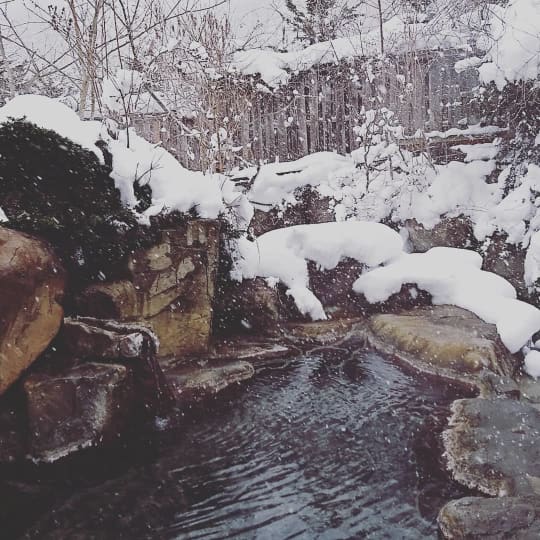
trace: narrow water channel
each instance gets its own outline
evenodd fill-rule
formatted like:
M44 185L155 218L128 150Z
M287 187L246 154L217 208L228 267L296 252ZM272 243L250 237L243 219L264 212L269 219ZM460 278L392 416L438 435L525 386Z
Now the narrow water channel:
M169 422L169 428L161 432L148 453L122 470L67 478L65 474L49 474L36 488L33 501L40 510L30 519L15 504L11 520L29 520L11 531L28 527L25 538L49 539L261 539L437 538L435 518L440 507L448 500L464 493L443 473L437 444L450 401L456 397L455 391L405 374L383 356L352 346L346 349L331 348L316 350L291 360L285 367L266 367L254 380L233 395L188 412Z

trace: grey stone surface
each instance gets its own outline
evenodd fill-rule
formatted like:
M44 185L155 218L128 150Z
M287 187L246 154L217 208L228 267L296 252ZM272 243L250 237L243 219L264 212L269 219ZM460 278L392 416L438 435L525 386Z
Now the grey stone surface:
M449 427L443 434L446 462L455 479L467 486L492 496L505 496L530 495L535 493L540 481L540 411L526 403L514 400L499 398L484 399L483 398L457 400L452 405L452 415L449 421Z
M536 496L528 497L511 497L493 498L469 497L449 502L440 512L438 518L439 527L444 538L449 539L462 540L467 539L516 540L535 539L540 538L540 497Z

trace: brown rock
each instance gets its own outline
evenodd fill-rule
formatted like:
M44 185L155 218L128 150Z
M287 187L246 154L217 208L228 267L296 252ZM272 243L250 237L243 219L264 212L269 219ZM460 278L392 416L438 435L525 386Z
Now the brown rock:
M128 266L130 277L127 281L95 285L85 290L78 299L78 314L94 317L114 318L126 322L131 322L148 326L159 338L160 345L158 353L160 357L181 356L205 353L208 349L213 317L212 310L219 252L219 222L214 220L193 220L175 229L163 231L160 243L148 250L142 250L131 257Z
M115 282L98 284L94 284L85 289L79 296L77 300L77 306L79 314L108 319L129 320L137 317L137 293L132 282L124 280Z
M517 245L506 243L506 238L500 235L495 235L486 241L484 245L485 249L483 256L483 264L482 269L500 275L512 284L516 289L519 298L538 305L539 299L537 294L531 294L528 290L524 280L524 270L526 250Z
M371 342L375 347L397 356L416 369L450 379L477 386L484 370L488 370L498 375L509 376L513 374L516 362L500 341L495 326L486 323L470 312L453 306L435 306L427 308L419 308L397 314L374 315L370 320Z
M472 225L469 219L461 216L453 218L444 218L436 225L431 229L427 229L415 220L407 220L404 225L404 229L408 232L408 239L413 252L425 252L434 247L444 247L469 248L474 242L474 235Z
M353 284L358 278L365 266L353 259L349 258L345 258L339 262L335 268L327 270L320 269L314 262L308 261L310 288L318 299L320 300L326 312L335 316L339 314L340 316L355 315L359 312L358 296L352 289Z
M334 211L331 199L327 197L323 197L315 190L310 186L305 188L297 189L294 194L298 202L294 205L288 206L283 209L270 208L267 212L256 208L251 223L251 227L256 237L272 230L295 225L331 222L335 220Z
M220 292L219 298L215 308L216 330L226 333L252 331L257 333L270 334L275 333L277 327L286 317L285 311L288 304L281 288L277 285L272 287L262 277L253 279L246 279L241 282L235 282L227 283Z
M0 227L0 395L21 375L46 348L59 330L63 315L63 309L60 303L65 287L64 275L58 260L46 244L25 234Z
M28 377L23 386L27 397L30 453L34 459L51 462L68 455L80 449L113 441L124 431L131 413L134 396L132 382L129 372L125 366L114 364L86 363L57 376L35 374Z

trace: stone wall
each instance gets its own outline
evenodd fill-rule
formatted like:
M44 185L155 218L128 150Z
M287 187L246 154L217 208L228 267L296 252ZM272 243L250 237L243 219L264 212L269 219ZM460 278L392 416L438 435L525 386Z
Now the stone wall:
M77 302L78 314L146 325L154 331L160 342L158 354L159 358L201 354L208 350L212 321L212 310L219 252L219 222L214 220L193 220L177 228L163 231L160 243L149 249L135 253L128 262L129 278L121 281L92 285L81 294Z

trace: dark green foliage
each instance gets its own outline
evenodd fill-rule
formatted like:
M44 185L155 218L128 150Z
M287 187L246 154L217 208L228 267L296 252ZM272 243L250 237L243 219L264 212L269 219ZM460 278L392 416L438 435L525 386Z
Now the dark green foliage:
M535 144L536 135L540 132L540 88L536 82L527 82L507 83L501 92L492 84L483 89L478 99L484 123L509 128L508 136L504 138L498 160L498 166L499 170L510 167L505 186L506 194L515 187L516 180L524 174L529 163L540 165L540 145Z
M45 238L54 246L74 281L76 286L92 280L117 278L121 275L126 256L137 248L147 246L155 241L156 235L155 228L148 228L138 225L133 212L121 204L120 195L109 175L111 166L101 164L96 155L52 131L42 129L33 124L20 120L14 120L0 126L0 205L9 218L7 226Z
M338 33L359 17L358 10L363 1L351 2L344 0L305 0L305 9L298 6L298 0L286 0L285 4L287 12L284 16L285 21L295 30L300 41L311 44L338 38Z

